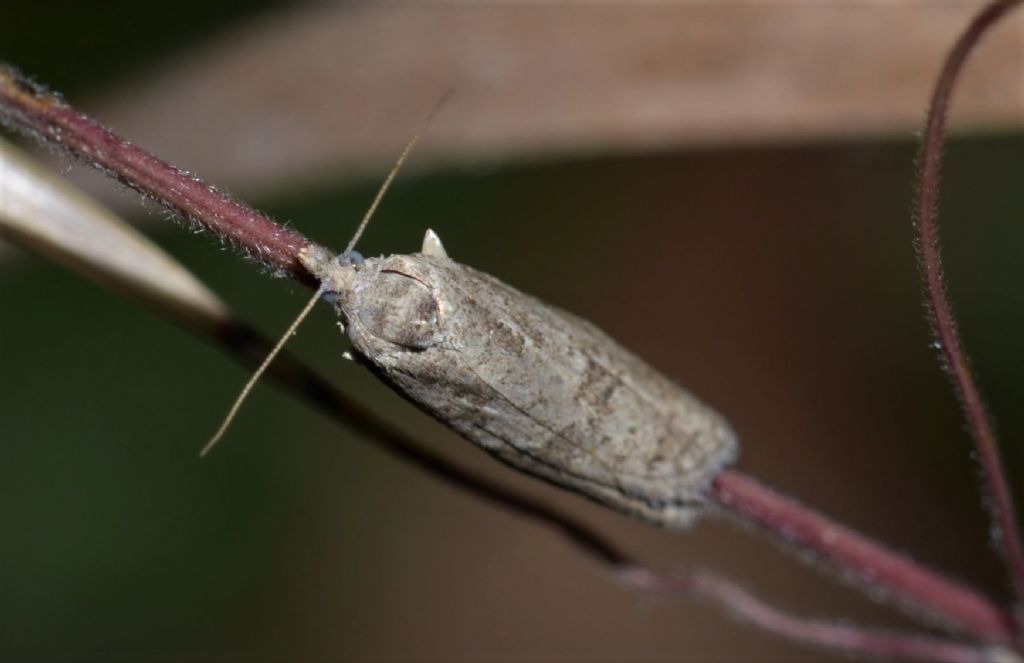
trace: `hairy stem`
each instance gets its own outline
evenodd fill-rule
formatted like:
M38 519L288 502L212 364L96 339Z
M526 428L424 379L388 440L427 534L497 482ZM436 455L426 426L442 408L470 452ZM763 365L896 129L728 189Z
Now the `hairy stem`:
M272 220L186 173L141 150L38 86L25 81L14 69L0 64L0 121L59 147L127 184L264 262L275 271L312 285L312 278L299 264L299 251L313 243L299 234L275 224ZM979 594L916 563L867 540L864 536L803 508L731 470L716 483L711 496L724 510L733 511L740 519L751 520L797 550L814 549L844 573L863 579L862 589L877 589L963 628L984 642L1005 642L1010 631L1000 610ZM616 567L632 566L632 562L593 532L541 504L461 470L408 441L370 413L340 402L315 384L303 393L333 410L349 424L371 431L375 440L424 469L447 478L470 491L558 527L595 556ZM826 541L828 531L843 533L838 539ZM871 571L898 568L898 573Z
M302 235L276 223L267 216L236 200L190 173L173 166L119 136L92 118L75 110L59 96L28 80L12 67L0 63L0 122L56 146L107 174L185 219L214 234L278 274L285 275L313 286L316 282L298 262L298 252L309 243Z
M808 508L731 468L720 473L713 483L708 497L731 517L753 525L771 534L787 545L810 553L817 559L838 569L856 584L883 590L893 599L913 609L923 609L949 626L973 633L993 642L1007 642L1010 634L1010 623L1007 615L977 591L941 575Z
M915 221L918 261L928 316L944 365L953 383L956 396L962 407L983 474L985 499L992 518L994 543L1006 562L1018 603L1024 598L1024 554L1011 491L1001 460L993 424L983 402L960 338L945 286L938 239L937 214L941 174L942 150L953 89L967 59L989 28L1013 8L1021 4L1021 0L996 0L985 7L973 20L954 46L946 60L934 89L918 159L919 169Z

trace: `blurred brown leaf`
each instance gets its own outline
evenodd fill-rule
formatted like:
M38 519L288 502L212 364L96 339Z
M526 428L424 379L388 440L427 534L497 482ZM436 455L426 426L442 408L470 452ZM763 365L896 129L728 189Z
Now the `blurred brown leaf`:
M450 86L458 93L424 139L413 163L446 163L699 146L845 138L882 133L903 134L918 129L941 59L978 4L974 2L890 2L613 3L427 3L309 4L264 15L154 70L141 72L87 107L137 141L245 196L381 173L434 102ZM1003 23L980 51L958 96L955 125L963 130L1023 125L1021 16Z

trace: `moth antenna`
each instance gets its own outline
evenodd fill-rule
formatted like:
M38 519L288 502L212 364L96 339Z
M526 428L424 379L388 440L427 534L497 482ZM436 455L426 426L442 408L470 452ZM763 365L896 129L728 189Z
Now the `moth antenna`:
M241 406L259 379L283 348L289 338L296 333L297 328L312 310L318 299L323 295L325 288L321 285L278 341L259 367L251 377L238 396L216 432L199 453L200 458L205 457L220 440L223 436L236 416Z
M326 292L323 283L317 290L285 332L243 388L216 432L199 453L200 458L205 457L220 440L230 426L247 397L259 379L282 349L291 336L295 334L298 327L309 314L317 301ZM342 255L346 257L350 255L395 177L420 137L443 105L453 93L454 89L449 89L438 101L409 141L388 174Z
M442 96L429 113L407 144L381 186L356 231L342 255L351 253L364 231L382 199L408 156L419 139L443 105L452 95L455 90L450 88Z

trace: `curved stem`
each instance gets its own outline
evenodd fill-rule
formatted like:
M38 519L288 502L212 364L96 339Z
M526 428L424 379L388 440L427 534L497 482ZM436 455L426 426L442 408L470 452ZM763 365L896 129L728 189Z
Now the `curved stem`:
M877 659L894 659L902 661L924 661L934 663L993 663L1004 650L997 647L993 648L962 644L945 639L913 634L869 629L794 616L764 602L732 581L707 571L695 571L679 577L670 577L654 575L642 569L633 569L620 574L630 583L656 593L700 597L730 612L738 619L772 634L805 644Z
M994 543L1006 562L1018 603L1024 598L1024 554L1011 491L1001 460L993 424L986 410L961 341L945 287L938 239L937 214L942 153L947 117L955 84L969 55L990 27L1013 8L1021 4L1021 0L996 0L984 8L974 19L958 40L947 58L934 89L918 159L920 169L915 218L919 267L930 323L947 370L964 413L982 471L987 504L992 518Z

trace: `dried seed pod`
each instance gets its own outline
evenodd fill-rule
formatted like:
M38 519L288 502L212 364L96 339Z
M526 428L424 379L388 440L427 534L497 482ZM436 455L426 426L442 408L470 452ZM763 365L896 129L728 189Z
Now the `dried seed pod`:
M325 298L336 306L359 358L406 398L477 445L516 468L575 491L628 514L669 527L686 527L699 512L705 490L718 472L737 457L738 445L734 433L720 415L643 362L593 325L520 292L494 278L449 259L435 233L428 230L421 253L368 259L361 265L349 265L315 249L304 253L303 264L320 279Z

